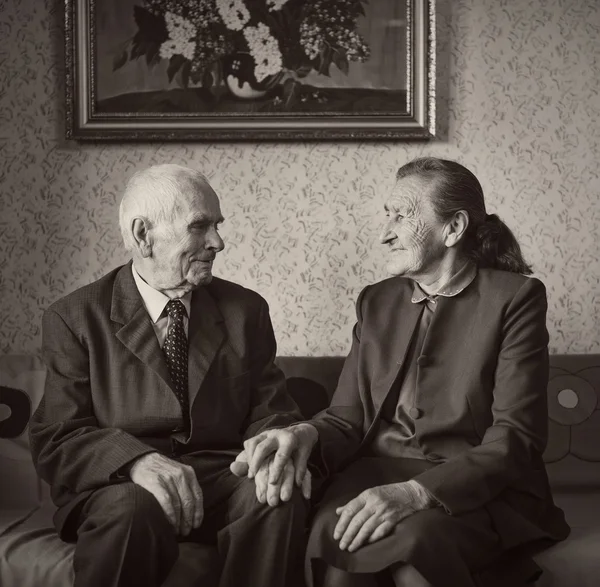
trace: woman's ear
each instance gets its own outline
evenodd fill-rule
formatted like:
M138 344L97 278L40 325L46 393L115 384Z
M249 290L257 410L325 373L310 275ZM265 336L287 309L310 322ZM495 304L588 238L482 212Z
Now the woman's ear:
M463 237L469 224L469 217L467 211L461 210L457 212L448 224L446 228L445 245L447 247L456 246Z
M152 252L152 239L150 235L148 223L144 218L137 217L133 219L131 227L133 238L135 245L135 247L142 258L147 258L151 256Z

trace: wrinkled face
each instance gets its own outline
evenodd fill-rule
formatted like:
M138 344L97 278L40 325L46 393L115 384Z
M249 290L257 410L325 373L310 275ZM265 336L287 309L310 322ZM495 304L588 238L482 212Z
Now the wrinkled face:
M446 252L444 241L444 224L437 219L429 197L434 187L434 182L427 181L415 176L409 176L398 180L385 206L386 220L380 241L388 248L387 270L390 274L414 278L423 278L436 273Z
M173 221L165 221L152 228L150 234L152 241L152 253L150 259L151 285L160 290L177 290L187 292L212 281L212 267L216 254L224 249L224 244L218 232L219 226L223 220L217 195L208 184L203 184L182 195L177 212Z

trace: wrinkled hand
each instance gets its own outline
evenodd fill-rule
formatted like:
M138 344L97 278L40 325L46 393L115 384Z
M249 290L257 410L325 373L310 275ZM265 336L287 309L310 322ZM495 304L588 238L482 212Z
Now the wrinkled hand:
M168 458L156 452L144 455L134 462L130 470L130 477L133 482L149 491L155 497L178 534L186 536L190 533L191 529L200 527L203 519L203 496L193 468Z
M295 477L295 468L290 460L285 464L283 472L278 481L269 484L270 469L273 465L274 457L272 456L263 462L254 477L256 488L256 497L260 503L267 503L272 506L277 506L282 501L286 502L291 498L292 494ZM247 475L249 467L247 455L244 449L237 457L235 461L229 466L232 473L239 477ZM312 487L312 477L308 468L301 483L301 490L305 499L310 499Z
M347 548L350 553L367 543L372 543L390 534L398 523L415 512L431 507L433 500L423 487L414 481L372 487L366 490L345 505L336 509L339 518L334 531L334 539L339 541L339 547L343 550Z
M315 427L307 423L302 423L288 428L267 430L244 442L244 450L246 454L248 463L248 477L253 479L264 463L274 453L274 457L269 465L268 484L275 484L279 482L289 460L293 465L296 486L301 487L307 471L307 463L311 452L318 439L318 433Z

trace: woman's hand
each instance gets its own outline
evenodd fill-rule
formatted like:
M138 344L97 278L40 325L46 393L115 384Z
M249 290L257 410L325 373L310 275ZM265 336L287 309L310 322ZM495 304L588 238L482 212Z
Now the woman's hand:
M417 481L411 480L406 482L373 487L366 490L345 505L336 509L339 518L334 531L334 539L339 541L340 549L352 552L367 543L372 543L390 534L398 523L415 512L431 507L436 501Z

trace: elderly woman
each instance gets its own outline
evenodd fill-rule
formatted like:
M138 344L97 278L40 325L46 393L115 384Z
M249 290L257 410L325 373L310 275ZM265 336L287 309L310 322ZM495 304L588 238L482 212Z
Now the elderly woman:
M352 345L330 407L308 422L283 430L268 431L245 443L251 477L270 463L271 482L276 482L287 459L295 463L296 482L303 480L307 455L311 452L314 465L329 478L313 520L307 554L308 581L327 587L369 585L472 587L478 585L521 585L536 579L541 571L527 555L537 548L565 538L569 531L562 512L553 504L542 456L546 444L548 360L545 287L539 280L525 276L531 272L510 229L494 214L487 214L481 184L471 172L456 162L426 157L411 162L398 170L396 184L385 206L386 221L381 240L388 252L388 271L395 276L365 288L359 296Z

